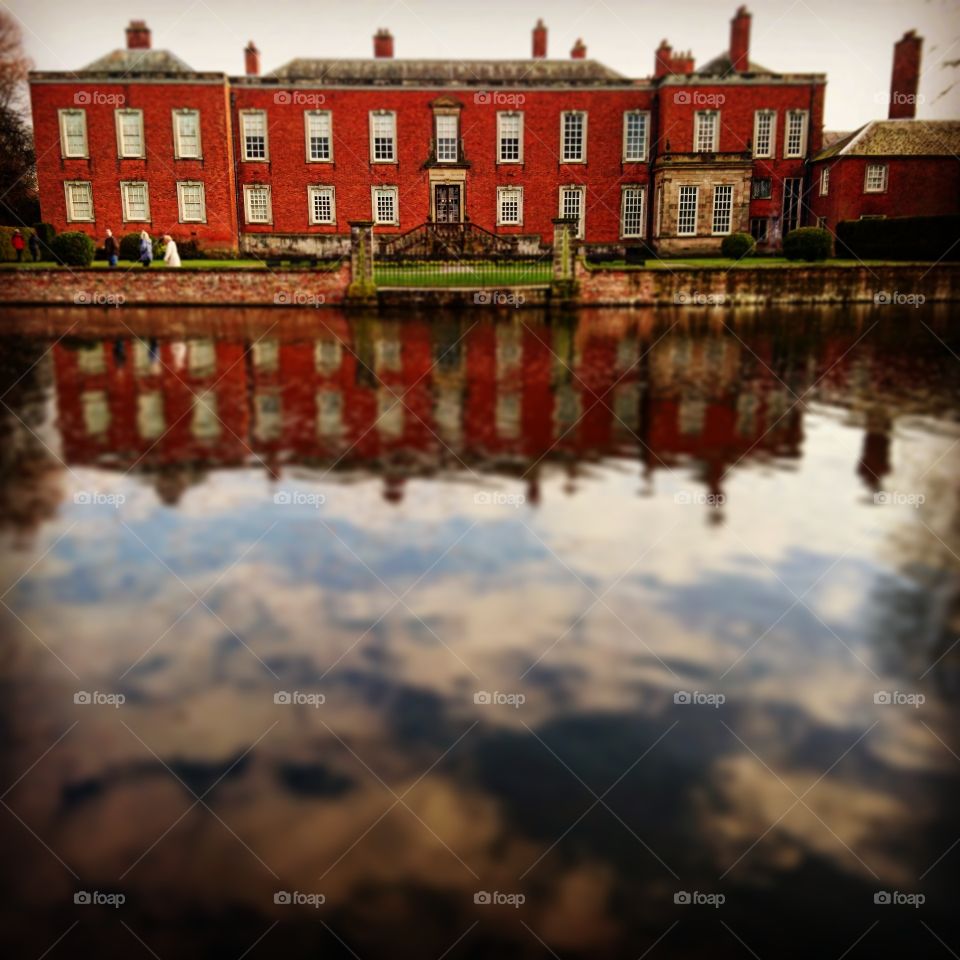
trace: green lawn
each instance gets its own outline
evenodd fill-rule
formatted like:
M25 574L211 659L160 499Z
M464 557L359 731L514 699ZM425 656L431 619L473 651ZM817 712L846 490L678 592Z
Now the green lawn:
M552 277L552 263L548 260L531 263L464 262L448 263L374 264L375 283L381 287L497 287L550 284Z
M627 264L623 261L613 261L601 264L584 264L588 270L620 269L633 270L664 270L714 268L730 269L836 267L858 267L924 265L927 261L903 261L843 259L831 258L824 261L814 262L791 260L781 257L749 257L738 260L727 258L694 257L682 259L650 260L644 265Z

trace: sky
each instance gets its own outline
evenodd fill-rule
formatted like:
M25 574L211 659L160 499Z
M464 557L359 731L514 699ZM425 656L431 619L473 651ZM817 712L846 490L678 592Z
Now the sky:
M740 0L476 0L165 0L159 3L139 0L0 0L22 25L26 52L40 70L73 70L126 43L124 29L129 19L145 19L153 31L153 47L171 50L195 69L243 73L243 47L252 39L261 50L264 73L296 57L371 57L373 32L380 27L389 27L395 38L395 55L404 58L523 58L530 55L530 30L539 16L549 28L548 56L566 58L578 36L586 43L589 56L626 75L643 78L652 72L654 50L664 37L677 49L691 49L699 66L728 47L729 22ZM751 60L778 71L827 73L826 128L846 131L886 114L893 43L913 27L924 39L918 118L960 118L960 0L752 0Z

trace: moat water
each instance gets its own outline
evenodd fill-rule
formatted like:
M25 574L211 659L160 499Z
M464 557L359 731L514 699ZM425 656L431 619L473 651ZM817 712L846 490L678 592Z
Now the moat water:
M3 888L0 939L5 957L312 958L715 958L947 956L959 949L954 876L958 859L960 619L960 325L948 308L600 311L553 319L531 312L380 318L307 310L8 310L0 329L0 567Z

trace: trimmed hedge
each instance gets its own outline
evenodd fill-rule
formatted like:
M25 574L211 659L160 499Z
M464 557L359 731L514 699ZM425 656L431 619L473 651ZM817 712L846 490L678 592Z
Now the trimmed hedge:
M738 260L752 253L756 247L756 243L753 237L749 234L742 232L734 232L724 238L721 245L722 256Z
M24 239L23 261L28 261L32 259L29 249L29 238L33 231L29 228L23 227L19 228L11 226L0 226L0 260L5 261L16 261L16 253L12 245L12 238L15 230L19 229Z
M832 247L832 237L829 231L821 228L813 227L802 227L789 232L783 240L783 254L789 260L821 261L825 260L830 256Z
M843 221L837 225L837 255L864 259L937 261L943 259L960 260L960 216L937 217L905 217Z
M58 263L71 266L89 266L93 261L95 250L95 243L87 234L75 231L61 233L54 237L51 246L51 250Z

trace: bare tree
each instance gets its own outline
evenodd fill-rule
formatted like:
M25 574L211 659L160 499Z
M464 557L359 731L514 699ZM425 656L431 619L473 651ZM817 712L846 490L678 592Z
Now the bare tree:
M26 104L26 80L31 64L24 54L20 25L6 10L0 9L0 222L19 226L33 222L38 216L33 144Z
M0 107L15 109L22 104L26 89L27 74L32 64L24 54L21 28L17 20L4 9L0 9Z

